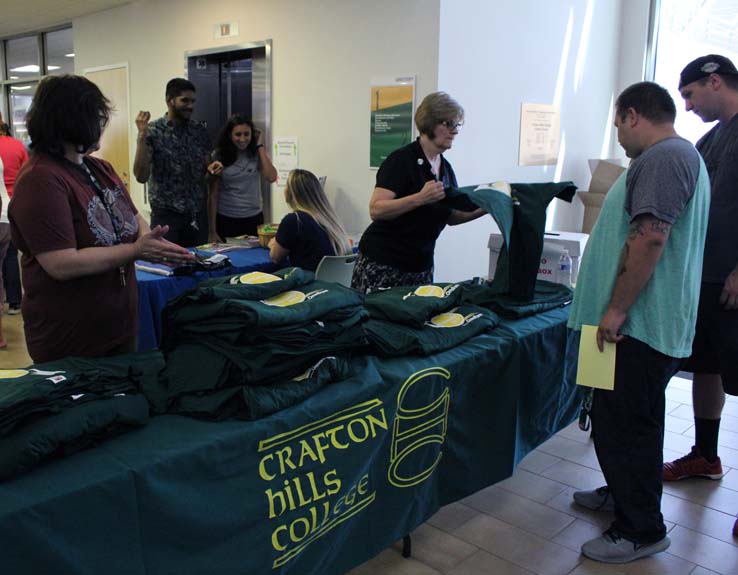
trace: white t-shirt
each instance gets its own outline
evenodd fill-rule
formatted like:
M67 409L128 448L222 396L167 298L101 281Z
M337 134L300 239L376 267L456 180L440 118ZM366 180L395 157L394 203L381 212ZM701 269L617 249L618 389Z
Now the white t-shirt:
M0 223L9 223L8 214L8 206L10 199L7 193L7 190L4 183L3 173L4 171L2 160L0 157L0 205L1 203L0 212Z

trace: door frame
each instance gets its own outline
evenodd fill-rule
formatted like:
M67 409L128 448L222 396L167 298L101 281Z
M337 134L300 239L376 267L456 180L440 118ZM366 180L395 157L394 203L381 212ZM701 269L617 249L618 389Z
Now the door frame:
M128 167L129 181L128 192L133 197L132 189L134 185L139 185L133 176L133 163L135 156L135 149L132 145L136 138L132 138L131 134L136 133L131 129L135 127L135 119L133 123L130 114L131 104L130 100L131 96L130 77L129 62L122 62L99 66L87 67L82 70L83 75L86 76L90 73L101 72L110 70L125 69L126 103L126 110L115 110L118 112L124 114L128 127L128 157L129 163ZM148 201L145 186L141 195L144 208L148 210Z
M264 60L258 59L252 71L252 85L257 85L265 92L266 96L263 103L265 109L261 109L261 102L252 102L252 117L264 117L264 127L263 142L267 150L271 151L272 121L271 113L272 107L272 39L268 39L261 41L256 41L196 50L185 51L183 64L184 72L184 77L188 79L188 61L194 57L256 49L264 49ZM267 222L271 217L272 207L271 184L265 183L262 190L263 204L263 212Z
M188 78L188 62L191 57L203 56L261 48L265 48L265 66L263 71L259 69L259 73L265 74L263 78L259 77L259 80L264 81L264 90L267 95L265 103L265 110L263 110L265 121L266 136L271 133L272 67L272 40L268 39L263 41L249 42L204 49L188 51L184 52L184 77Z

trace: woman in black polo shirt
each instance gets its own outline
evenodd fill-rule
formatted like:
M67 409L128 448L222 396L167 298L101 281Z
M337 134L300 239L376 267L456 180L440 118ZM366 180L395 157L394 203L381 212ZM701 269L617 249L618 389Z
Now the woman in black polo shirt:
M359 245L359 253L352 280L352 288L367 292L381 288L429 283L433 281L433 257L436 240L445 226L468 222L485 214L481 208L471 212L462 212L452 209L439 201L445 197L445 188L458 186L451 164L441 154L451 148L455 137L463 124L464 112L462 107L445 92L436 92L426 96L416 111L415 121L420 137L414 142L391 153L380 166L370 204L370 215L372 222L363 235Z

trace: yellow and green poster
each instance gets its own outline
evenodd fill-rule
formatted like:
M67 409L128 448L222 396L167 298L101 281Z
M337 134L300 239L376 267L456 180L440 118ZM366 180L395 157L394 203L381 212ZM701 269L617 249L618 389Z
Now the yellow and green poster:
M411 142L413 135L414 76L396 78L392 81L382 82L375 82L371 87L370 164L370 168L378 168L387 156L393 151Z

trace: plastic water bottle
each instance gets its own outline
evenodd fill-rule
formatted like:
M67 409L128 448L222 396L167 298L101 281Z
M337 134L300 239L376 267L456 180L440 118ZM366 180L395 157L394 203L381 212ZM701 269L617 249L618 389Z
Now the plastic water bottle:
M568 249L564 249L559 261L557 282L568 287L571 287L572 273L572 260L569 254Z

